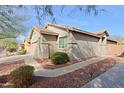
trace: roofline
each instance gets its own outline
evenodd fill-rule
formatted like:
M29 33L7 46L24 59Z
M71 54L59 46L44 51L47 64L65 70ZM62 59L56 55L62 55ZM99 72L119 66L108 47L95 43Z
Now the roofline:
M65 29L65 31L77 32L78 33L88 35L96 38L100 38L101 37L96 34L86 31L75 28L67 26L60 25L56 24L48 23L45 25L45 27L50 26L57 27L58 28ZM33 33L34 29L36 29L36 27L35 25L32 29L32 32L30 33ZM111 41L117 43L119 42L109 39L106 40ZM107 32L108 33L106 29L105 32ZM38 32L40 32L39 29ZM42 29L41 28L41 30L42 30ZM35 30L36 31L38 30ZM43 34L44 34L44 33L43 32Z
M84 31L82 30L83 31L73 30L69 30L69 31L78 33L83 34L97 38L101 38L100 37L89 32Z
M106 34L107 34L108 37L109 35L109 34L107 30L105 29L104 29Z
M117 43L119 43L117 41L109 39L107 39L107 41L111 41Z
M46 33L45 31L41 31L40 34L52 35L56 36L60 35L57 33Z
M92 33L87 31L81 30L80 29L74 30L73 28L66 26L64 26L56 24L49 23L47 24L46 25L46 26L50 26L57 27L62 29L66 29L67 32L67 30L70 31L75 32L88 35L91 36L98 38L101 38L95 34Z
M39 32L44 30L42 29L39 30L37 27L38 26L34 26L33 25L32 30L29 36L29 39L31 39L33 32L36 31L40 33L41 34L53 35L58 36L60 34L57 33L53 34L51 33ZM35 30L34 31L34 29L35 29Z
M107 30L105 29L101 29L103 30L99 30L95 32L92 33L99 35L100 35L104 33L106 33L107 36L109 36L109 34ZM103 31L102 32L102 33L99 32Z
M50 26L57 27L63 29L69 29L65 26L59 25L57 24L47 23L46 26Z
M33 30L34 32L33 27L29 36L29 39L31 39L33 32Z

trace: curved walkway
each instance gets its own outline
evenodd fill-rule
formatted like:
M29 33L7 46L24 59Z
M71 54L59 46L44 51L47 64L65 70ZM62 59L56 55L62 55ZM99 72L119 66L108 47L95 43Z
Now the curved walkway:
M98 63L96 62L106 59L106 57L100 57L96 58L93 58L86 61L84 61L68 66L64 67L51 70L45 69L41 68L43 69L40 68L35 70L35 76L39 76L50 77L55 77L63 75L74 71L89 65L94 63Z
M117 64L109 70L103 74L99 76L85 85L81 87L84 88L124 88L124 59L121 59L119 64Z

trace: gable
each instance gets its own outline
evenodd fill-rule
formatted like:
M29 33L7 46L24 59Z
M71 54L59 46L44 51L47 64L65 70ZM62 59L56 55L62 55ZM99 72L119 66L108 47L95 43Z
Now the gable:
M34 30L31 32L30 39L31 42L36 42L41 35L38 31L34 31Z
M99 36L103 35L101 36L107 36L108 38L109 34L108 31L104 29L102 30L100 30L93 33Z
M66 30L68 29L62 29L54 26L48 25L46 29L59 34L59 37L63 36L67 36L69 31Z

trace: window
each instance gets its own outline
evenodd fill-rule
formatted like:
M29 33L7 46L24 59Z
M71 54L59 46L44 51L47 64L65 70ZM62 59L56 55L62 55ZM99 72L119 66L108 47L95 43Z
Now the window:
M60 37L59 40L59 48L66 48L67 46L67 36L63 36L65 37Z

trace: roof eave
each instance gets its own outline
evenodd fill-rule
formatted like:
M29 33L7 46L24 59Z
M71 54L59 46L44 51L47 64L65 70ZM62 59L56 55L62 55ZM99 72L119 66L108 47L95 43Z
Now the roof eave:
M52 26L57 27L62 29L66 29L66 31L72 31L79 33L88 35L93 37L100 38L100 37L94 34L94 35L91 33L90 32L86 33L85 34L82 30L82 32L77 30L74 31L73 28L69 27L66 27L54 24L49 23L48 22L46 26ZM87 34L89 33L90 33L91 34Z
M69 30L70 31L78 33L87 35L92 37L99 38L101 38L99 36L95 35L94 36L91 32L91 34L87 33L85 33L82 31L83 32L79 31Z
M41 31L41 34L49 35L58 36L60 34L56 34L46 33L42 33Z
M113 40L107 39L107 41L111 41L117 43L119 42Z

